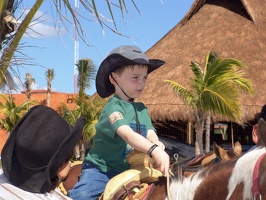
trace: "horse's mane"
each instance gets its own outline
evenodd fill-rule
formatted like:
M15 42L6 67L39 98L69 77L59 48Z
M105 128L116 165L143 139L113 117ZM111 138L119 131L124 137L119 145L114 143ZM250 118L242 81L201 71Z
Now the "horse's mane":
M221 186L223 184L227 184L228 182L233 168L238 159L238 157L236 157L231 160L212 165L207 168L203 168L197 172L196 172L190 176L182 179L179 178L181 177L173 177L170 189L171 191L171 195L180 197L177 199L193 199L194 196L201 197L201 198L198 199L205 199L201 196L202 190L205 190L209 188L213 188L214 183L217 187ZM228 194L224 191L224 195ZM200 185L202 187L197 187ZM216 199L220 198L217 197ZM222 179L220 178L223 177Z

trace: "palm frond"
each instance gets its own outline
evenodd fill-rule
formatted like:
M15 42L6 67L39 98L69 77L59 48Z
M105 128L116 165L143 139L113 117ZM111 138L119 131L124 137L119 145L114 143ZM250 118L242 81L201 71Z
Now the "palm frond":
M224 84L213 84L213 85L209 87L204 89L199 98L199 102L200 108L198 109L205 111L209 110L212 114L217 115L223 115L228 117L234 121L237 121L241 114L240 106L240 102L237 89L232 88L231 87L230 92L228 92L228 87Z
M190 65L190 67L192 71L196 78L202 80L204 75L204 73L200 66L199 65L196 61L192 61Z
M176 95L181 97L185 102L186 103L189 105L193 106L194 102L194 100L195 100L193 95L181 85L173 81L169 80L165 80L164 82L168 84L170 90L171 90L176 93Z
M217 59L212 62L209 62L204 78L204 82L207 82L207 80L215 79L216 81L216 78L220 79L224 74L225 78L228 74L237 72L241 74L241 72L244 72L240 69L245 68L245 66L242 62L235 59L227 59L221 60L217 58Z
M114 17L111 6L109 1L107 1L108 8L111 15L111 17L114 23L115 28L117 29L116 23Z
M13 55L21 39L30 23L36 13L43 2L43 0L36 0L36 1L29 13L27 15L22 22L18 28L18 29L15 35L12 39L8 48L5 49L2 55L0 64L0 68L1 72L0 77L0 83L2 83L4 78L1 74L6 74L8 68Z
M5 102L5 104L3 103L0 104L0 110L3 116L1 117L3 117L0 122L0 126L5 130L7 131L11 131L24 114L28 111L31 105L35 105L38 103L35 101L28 101L23 103L17 106L13 100L14 99L8 99L4 94L0 94L0 96Z

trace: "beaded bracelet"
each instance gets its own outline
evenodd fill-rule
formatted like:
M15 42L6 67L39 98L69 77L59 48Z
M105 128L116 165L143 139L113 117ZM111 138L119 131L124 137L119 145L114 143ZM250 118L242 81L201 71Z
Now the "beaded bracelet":
M147 154L151 157L152 157L151 154L156 147L158 147L158 145L157 144L153 144L147 152Z

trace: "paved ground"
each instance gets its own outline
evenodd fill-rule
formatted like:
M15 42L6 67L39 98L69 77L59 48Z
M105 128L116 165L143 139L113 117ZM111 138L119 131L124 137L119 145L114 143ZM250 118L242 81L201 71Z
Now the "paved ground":
M165 137L160 137L159 135L160 140L164 143L166 147L166 152L172 157L176 152L181 158L186 160L191 158L194 157L195 153L195 148L192 146L187 145L182 143L180 143L175 140Z

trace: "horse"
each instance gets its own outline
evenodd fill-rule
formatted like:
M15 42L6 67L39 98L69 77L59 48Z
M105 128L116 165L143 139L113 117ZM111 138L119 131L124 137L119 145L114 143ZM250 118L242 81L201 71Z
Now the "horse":
M165 199L167 192L167 179L153 166L154 160L145 154L134 150L127 157L128 161L132 168L118 175L109 181L103 194L99 199L116 199L114 200L123 199L156 199ZM240 144L236 143L234 150L225 150L214 143L214 152L208 153L203 156L198 156L188 160L185 165L193 165L197 166L201 164L198 163L204 161L203 167L206 167L212 163L214 159L218 158L219 162L223 160L230 159L233 155L237 155L241 154L242 149ZM60 186L61 191L65 194L67 193L67 190L71 189L78 180L78 176L81 170L81 163L77 163L72 166L68 177Z
M266 122L261 118L258 123L259 137L262 145L253 150L246 153L240 157L237 157L227 161L202 169L199 171L188 177L182 178L173 178L170 184L169 193L171 200L197 200L208 199L231 200L266 199L266 169L265 171L266 163L266 150L265 146L266 142Z

